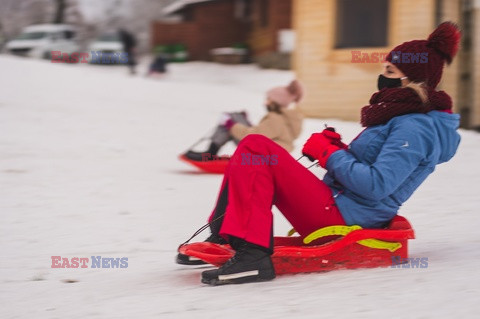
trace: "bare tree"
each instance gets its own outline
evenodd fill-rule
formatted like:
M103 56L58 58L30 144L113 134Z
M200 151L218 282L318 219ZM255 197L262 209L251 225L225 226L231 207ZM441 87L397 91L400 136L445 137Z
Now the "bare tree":
M0 0L0 47L11 39L19 34L24 27L34 24L49 23L66 23L75 25L80 33L80 40L86 41L85 31L89 28L85 24L83 15L77 0Z
M0 0L0 46L3 39L4 43L18 35L23 28L31 24L48 23L68 23L76 26L80 36L80 40L85 47L88 40L101 33L114 31L122 27L136 35L139 52L146 52L149 48L150 26L152 21L162 18L162 8L176 0L112 0L108 1L102 0L99 6L99 1L67 0ZM86 21L79 3L97 6L101 12L94 21Z
M7 41L18 34L25 26L36 23L44 23L49 22L52 7L50 0L0 0L0 30L2 38Z
M65 10L67 6L66 0L54 0L55 4L55 15L53 23L59 24L64 23L64 20Z
M50 0L53 2L55 9L55 14L52 22L58 24L66 23L71 24L78 25L83 23L83 15L81 11L77 0Z

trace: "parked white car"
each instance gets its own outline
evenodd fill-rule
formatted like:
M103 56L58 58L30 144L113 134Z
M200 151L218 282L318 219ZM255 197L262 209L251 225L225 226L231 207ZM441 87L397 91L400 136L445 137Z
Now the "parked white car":
M51 51L60 51L63 53L72 53L79 50L79 46L76 40L76 33L73 26L62 24L42 24L40 25L34 25L26 27L20 35L6 44L7 51L12 54L38 58L42 58L51 59Z
M106 33L101 35L91 43L89 47L89 51L92 51L106 53L120 53L124 51L123 44L118 33L114 32L110 33Z
M110 32L108 33L104 33L99 36L92 42L90 44L88 48L89 56L89 61L92 63L98 63L93 58L94 55L101 58L105 54L116 54L119 58L124 52L124 47L118 32ZM118 63L110 62L113 64L117 64Z

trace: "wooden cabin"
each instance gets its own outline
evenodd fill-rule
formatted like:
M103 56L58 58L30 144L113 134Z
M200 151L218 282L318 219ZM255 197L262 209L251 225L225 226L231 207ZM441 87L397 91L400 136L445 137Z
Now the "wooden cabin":
M377 75L381 72L382 62L365 59L358 61L358 57L373 57L387 53L395 46L406 41L417 39L426 39L438 24L447 20L457 22L464 32L461 49L453 63L445 68L443 79L438 88L450 94L454 100L455 112L461 113L463 127L480 129L480 1L474 0L309 0L293 0L293 27L296 33L296 47L293 57L293 67L299 78L305 85L308 94L301 106L305 114L310 117L333 118L358 121L360 116L360 108L367 104L372 93L376 90Z

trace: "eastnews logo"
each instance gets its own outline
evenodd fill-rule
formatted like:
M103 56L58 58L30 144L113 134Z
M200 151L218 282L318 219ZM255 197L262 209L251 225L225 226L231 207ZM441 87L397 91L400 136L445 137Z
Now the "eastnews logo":
M396 51L392 51L392 59L391 63L400 63L404 64L417 63L422 63L420 64L428 63L428 52L415 53L407 52ZM355 51L351 51L352 57L351 63L381 63L386 62L385 58L386 58L389 52L372 52L370 53L357 50Z
M242 160L241 165L277 165L278 163L278 155L275 154L271 155L261 155L246 153L242 153L241 156Z
M79 258L81 257L63 258L60 256L51 256L52 263L51 268L128 268L128 257L114 258L108 258L100 256L91 256L91 259L87 257Z
M391 268L428 268L428 257L416 258L403 258L399 256L392 256L392 264Z
M262 165L278 165L278 154L268 155L262 155L247 153L241 153L241 163L238 159L232 164L249 165L257 166ZM207 161L214 161L229 160L231 156L225 155L223 156L213 155L209 153L202 153L202 161L206 162Z
M216 155L209 153L202 153L202 161L206 162L207 161L214 161L229 160L230 158L230 156L226 155Z
M88 63L91 54L91 58L90 62L94 64L125 64L129 62L129 57L127 52L117 52L111 53L99 51L83 52L75 52L71 54L59 51L51 51L51 63Z

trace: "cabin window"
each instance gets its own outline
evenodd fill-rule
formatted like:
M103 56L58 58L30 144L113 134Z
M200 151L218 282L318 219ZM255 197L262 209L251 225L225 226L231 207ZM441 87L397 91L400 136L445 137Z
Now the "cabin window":
M336 25L336 35L335 48L365 47L380 47L387 46L388 23L389 9L389 0L337 0Z
M235 18L241 21L245 21L248 22L251 20L252 6L252 0L236 0L234 10L234 14Z

